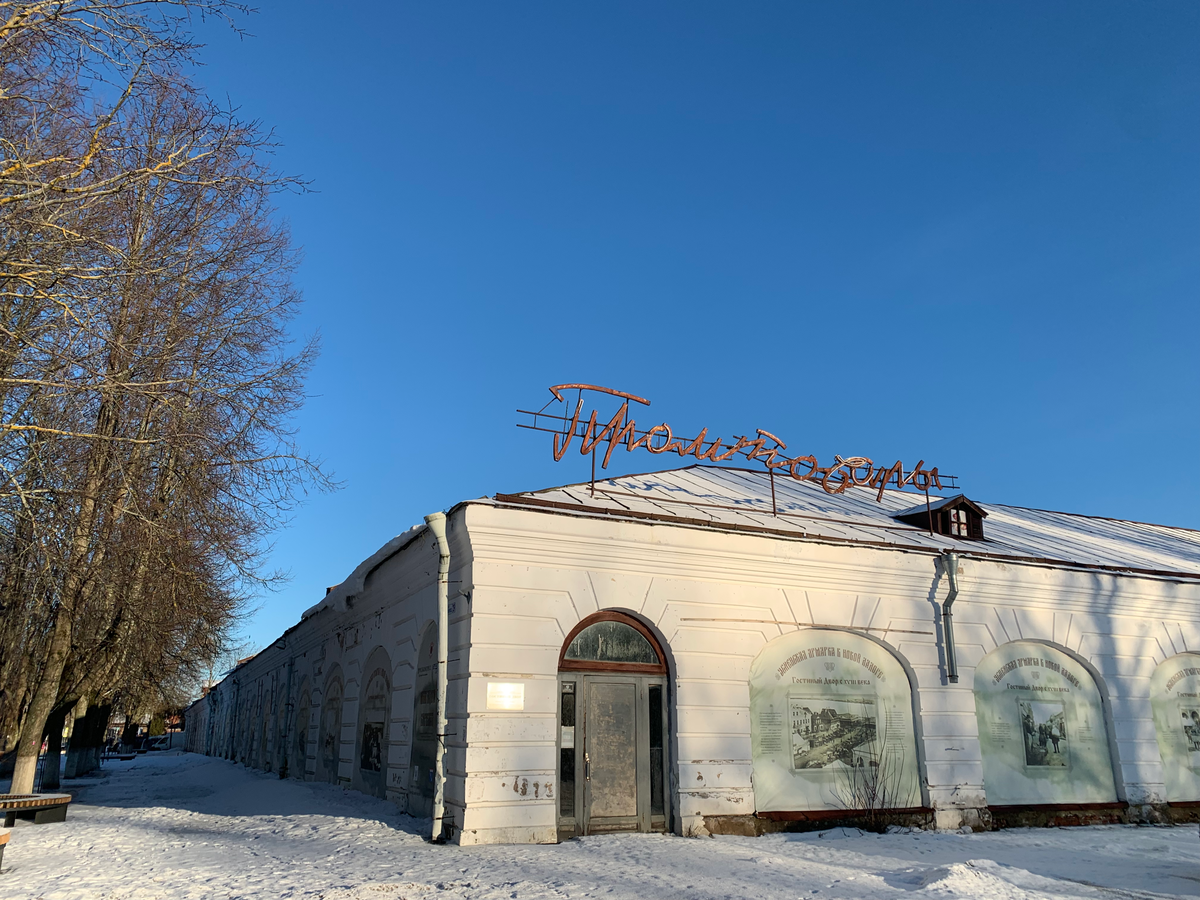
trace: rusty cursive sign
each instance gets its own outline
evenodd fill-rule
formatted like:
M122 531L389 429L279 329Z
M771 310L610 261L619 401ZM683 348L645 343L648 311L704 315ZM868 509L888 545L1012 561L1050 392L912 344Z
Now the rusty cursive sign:
M627 451L643 449L652 454L674 453L702 461L725 462L740 454L750 461L761 461L772 475L785 474L801 482L814 481L830 494L841 494L851 487L862 486L878 489L877 500L881 500L888 483L894 483L899 490L908 487L927 492L932 488L943 489L937 466L927 470L922 459L906 473L902 463L876 466L871 459L863 456L843 457L835 455L833 465L822 466L813 455L790 457L784 454L787 444L770 432L757 428L756 437L736 436L731 443L719 437L711 440L705 427L693 438L677 438L670 425L665 422L640 430L629 414L631 401L649 407L650 401L640 396L596 385L575 383L555 385L549 388L555 402L567 403L563 391L579 391L572 415L556 415L542 411L517 410L521 414L534 416L534 423L520 426L553 434L553 458L559 462L577 440L580 454L595 454L605 444L601 467L607 467L617 446L622 444ZM596 392L621 399L621 404L607 422L602 422L596 408L584 419L584 392ZM560 423L554 427L545 427L540 419L551 419Z

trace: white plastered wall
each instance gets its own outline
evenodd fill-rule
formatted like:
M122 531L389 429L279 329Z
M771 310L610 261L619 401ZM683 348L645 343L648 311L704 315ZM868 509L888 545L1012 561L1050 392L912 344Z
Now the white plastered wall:
M338 741L336 782L353 789L365 786L357 776L359 727L358 708L363 668L373 650L382 646L391 661L391 690L384 794L403 810L407 809L417 646L425 626L436 617L437 548L433 537L425 532L365 576L362 590L344 606L332 605L313 614L223 680L215 690L217 702L207 701L207 712L215 718L207 752L258 767L278 759L273 741L284 740L290 756L296 743L295 729L305 731L303 760L289 759L289 775L312 780L317 777L318 738L325 686L330 673L337 667L344 685ZM449 728L447 774L447 812L459 826L463 817L463 774L466 672L470 609L457 587L470 579L470 554L461 526L461 511L448 524L452 558L451 579ZM279 691L290 692L293 721L281 728L276 721ZM309 722L295 722L299 692L306 679L309 686ZM263 715L267 717L268 752L260 755Z
M915 677L921 757L929 801L942 828L972 823L987 804L972 690L974 668L987 652L1011 640L1041 640L1063 647L1095 670L1110 701L1111 735L1119 792L1133 805L1162 802L1162 773L1148 701L1150 674L1167 656L1200 646L1200 587L1193 583L971 559L968 542L954 542L961 555L960 596L954 611L960 682L946 682L939 613L948 588L936 555L478 505L465 507L473 561L472 622L463 843L555 840L557 661L562 642L575 623L599 609L618 608L638 614L663 636L673 660L672 709L676 827L684 834L704 833L704 817L753 815L748 678L749 665L766 642L798 627L774 622L808 622L865 631L891 648ZM525 709L519 713L486 709L486 686L490 680L525 684Z

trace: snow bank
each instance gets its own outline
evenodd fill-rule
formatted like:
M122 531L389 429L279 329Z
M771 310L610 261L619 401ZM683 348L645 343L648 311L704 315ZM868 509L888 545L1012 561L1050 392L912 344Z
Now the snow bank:
M394 805L327 785L286 781L220 760L189 754L145 757L106 765L104 777L68 783L81 786L66 824L16 827L6 853L0 895L8 900L148 900L160 898L300 898L315 900L480 900L570 900L601 897L617 900L758 898L788 900L968 898L972 900L1025 900L1029 898L1146 898L1200 896L1200 846L1195 827L1130 827L1018 830L985 834L905 833L869 835L850 830L750 838L685 839L658 835L615 835L582 839L555 846L438 847L423 841L429 824L398 814Z

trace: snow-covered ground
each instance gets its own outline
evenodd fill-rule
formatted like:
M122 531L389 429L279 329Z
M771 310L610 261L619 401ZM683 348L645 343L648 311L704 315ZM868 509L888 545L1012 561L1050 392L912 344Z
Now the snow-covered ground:
M16 827L5 855L0 894L5 900L89 898L312 898L316 900L458 900L462 898L597 898L640 900L743 898L822 900L837 898L970 898L974 900L1015 900L1019 898L1144 898L1200 895L1200 843L1195 826L1043 829L974 834L913 833L874 835L844 830L753 838L686 839L656 835L619 835L585 838L554 846L434 847L423 840L428 824L397 813L393 805L330 786L284 781L219 760L192 755L164 755L106 764L104 776L68 784L78 794L65 824Z

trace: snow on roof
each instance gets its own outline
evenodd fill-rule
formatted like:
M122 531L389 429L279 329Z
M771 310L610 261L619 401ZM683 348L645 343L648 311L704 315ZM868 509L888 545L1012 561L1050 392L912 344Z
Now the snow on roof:
M392 538L373 554L357 566L350 576L339 584L328 589L324 598L316 604L303 612L301 616L301 622L327 608L334 608L344 612L349 601L364 589L365 581L370 572L408 545L427 529L427 525L421 523Z
M1200 577L1200 531L1081 515L979 503L987 513L984 541L960 540L902 523L895 516L912 508L921 495L889 488L878 503L875 488L851 488L841 495L830 495L818 484L778 476L774 480L777 515L772 514L771 480L766 471L695 465L685 468L596 480L593 494L589 482L514 495L497 494L495 501L586 514L600 514L652 520L696 527L775 534L939 552L951 548L968 555L1175 576Z

